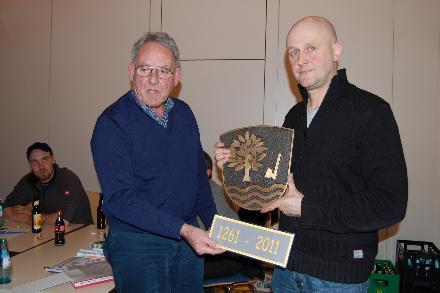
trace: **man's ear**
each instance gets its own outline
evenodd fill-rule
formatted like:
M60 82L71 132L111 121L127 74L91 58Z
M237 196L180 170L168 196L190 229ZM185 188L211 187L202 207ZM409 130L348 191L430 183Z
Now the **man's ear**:
M341 57L342 49L342 44L341 44L337 42L333 45L333 61L335 61L335 62L339 61L340 55Z
M179 82L181 77L182 71L183 70L179 67L178 66L175 70L174 75L174 86L176 86Z
M133 63L130 63L128 66L128 73L130 81L133 82L134 74L135 70L134 66L135 67Z

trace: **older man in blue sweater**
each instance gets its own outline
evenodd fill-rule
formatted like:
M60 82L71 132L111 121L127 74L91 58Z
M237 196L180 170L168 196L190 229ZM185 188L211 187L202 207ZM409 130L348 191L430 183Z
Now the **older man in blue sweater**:
M197 254L215 254L223 252L204 230L197 228L196 215L199 215L206 227L210 226L216 210L206 172L196 119L188 105L182 101L169 96L171 91L179 82L181 73L178 49L173 39L165 33L148 33L139 39L132 48L129 72L132 89L105 110L97 120L91 143L94 163L104 195L104 211L108 217L109 231L104 248L106 256L112 266L117 292L202 292L203 272L203 261Z

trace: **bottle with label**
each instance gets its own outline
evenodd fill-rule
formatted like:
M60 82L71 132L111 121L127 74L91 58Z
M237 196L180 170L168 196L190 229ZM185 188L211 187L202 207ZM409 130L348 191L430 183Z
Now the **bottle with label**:
M56 246L63 246L65 243L65 223L63 219L62 212L63 211L59 210L58 213L55 223L54 228L55 237L54 241Z
M103 195L104 194L100 193L99 203L97 209L97 228L100 229L105 229L106 227L106 217L102 209L103 205Z
M7 244L7 239L5 238L1 238L0 241L0 284L5 284L11 282L12 274L12 265L10 256L8 251Z
M40 194L36 193L33 201L32 216L32 232L35 233L40 233L42 230L42 216L39 204L39 195Z

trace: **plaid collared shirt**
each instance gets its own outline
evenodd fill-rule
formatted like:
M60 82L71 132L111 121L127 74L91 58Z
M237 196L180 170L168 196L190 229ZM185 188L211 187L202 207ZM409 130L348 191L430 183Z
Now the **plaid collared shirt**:
M171 98L172 97L168 97L165 103L164 109L163 118L161 118L148 106L139 98L134 90L132 90L136 102L143 111L152 118L159 124L165 128L167 128L168 120L168 114L173 107L174 103Z

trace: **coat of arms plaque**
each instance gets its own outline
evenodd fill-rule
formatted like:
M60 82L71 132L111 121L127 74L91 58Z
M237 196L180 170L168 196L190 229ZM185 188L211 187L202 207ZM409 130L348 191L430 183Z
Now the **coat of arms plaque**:
M225 147L231 149L231 157L227 163L223 166L223 181L226 192L232 201L241 207L250 210L259 210L265 205L277 199L283 195L287 187L287 179L290 169L294 132L292 129L270 126L250 126L229 131L221 135L220 139L225 145Z

